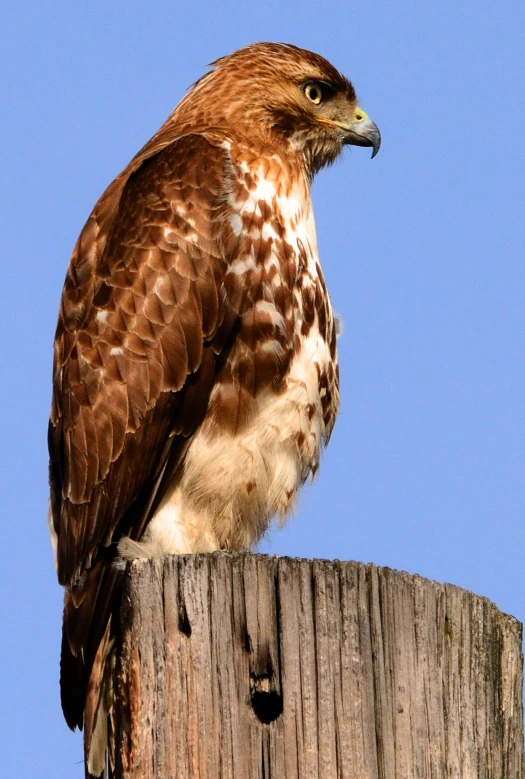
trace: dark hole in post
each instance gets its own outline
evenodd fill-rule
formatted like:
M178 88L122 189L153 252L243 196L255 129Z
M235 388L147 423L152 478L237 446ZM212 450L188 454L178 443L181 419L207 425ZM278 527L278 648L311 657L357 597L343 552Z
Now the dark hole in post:
M181 604L179 611L179 622L178 626L180 631L189 638L191 635L192 631L187 612L185 605Z
M264 724L269 724L278 718L282 714L283 708L283 704L282 697L276 692L268 692L254 691L251 697L251 704L254 712L259 720Z

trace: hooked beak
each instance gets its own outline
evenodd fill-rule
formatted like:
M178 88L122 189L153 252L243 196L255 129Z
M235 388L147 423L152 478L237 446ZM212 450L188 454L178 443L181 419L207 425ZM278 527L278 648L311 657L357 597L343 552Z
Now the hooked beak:
M373 151L371 157L374 158L378 152L381 144L381 137L380 132L377 126L371 119L367 118L365 121L352 123L348 128L343 142L346 144L365 147L372 147Z
M365 112L358 109L357 113L358 117L352 123L335 122L344 132L343 144L367 147L373 147L372 158L374 158L378 152L381 144L381 137L380 132L376 124L367 116Z

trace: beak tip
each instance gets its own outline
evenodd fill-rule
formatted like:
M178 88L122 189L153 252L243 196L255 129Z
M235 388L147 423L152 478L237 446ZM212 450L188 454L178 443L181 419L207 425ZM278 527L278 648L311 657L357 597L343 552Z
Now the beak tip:
M350 145L372 147L373 151L371 156L372 160L379 152L381 144L381 134L376 124L368 118L365 122L358 125L350 125L344 142Z
M370 139L372 144L373 149L372 153L371 158L372 159L377 155L380 149L381 143L381 135L377 125L373 124L373 129L370 135Z

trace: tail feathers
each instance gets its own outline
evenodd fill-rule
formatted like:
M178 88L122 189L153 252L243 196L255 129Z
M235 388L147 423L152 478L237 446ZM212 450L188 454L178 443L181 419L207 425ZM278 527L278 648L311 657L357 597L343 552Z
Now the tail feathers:
M106 777L106 767L108 743L108 721L113 705L113 684L115 663L114 638L111 634L111 616L96 654L87 688L84 711L84 752L86 779Z
M68 726L72 730L83 727L83 719L84 703L88 680L89 672L85 665L81 651L75 655L71 650L65 628L63 628L60 667L60 693L62 709Z
M65 592L60 674L61 704L66 721L71 729L79 728L84 730L84 746L86 777L105 777L106 755L108 744L107 718L112 704L112 676L114 668L114 648L115 638L112 632L112 609L118 607L121 572L114 566L95 566L87 574L81 586Z

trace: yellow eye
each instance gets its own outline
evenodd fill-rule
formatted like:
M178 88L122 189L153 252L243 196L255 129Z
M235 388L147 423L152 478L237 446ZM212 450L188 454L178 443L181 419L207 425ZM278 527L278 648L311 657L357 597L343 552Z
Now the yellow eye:
M304 94L310 101L316 105L318 105L322 102L323 96L322 89L320 85L316 83L307 84L304 88Z

